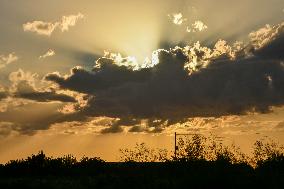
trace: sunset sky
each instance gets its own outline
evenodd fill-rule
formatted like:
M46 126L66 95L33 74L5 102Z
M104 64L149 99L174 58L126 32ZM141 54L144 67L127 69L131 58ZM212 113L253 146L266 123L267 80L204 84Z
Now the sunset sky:
M141 1L125 0L47 0L0 0L0 164L12 159L23 158L42 149L49 155L60 156L65 154L97 156L109 161L116 161L118 157L118 148L133 147L137 142L144 142L152 147L173 149L173 132L192 134L197 132L206 135L212 133L218 135L226 142L234 142L246 152L255 140L269 137L284 144L284 0L241 0L237 1L217 0L145 0Z

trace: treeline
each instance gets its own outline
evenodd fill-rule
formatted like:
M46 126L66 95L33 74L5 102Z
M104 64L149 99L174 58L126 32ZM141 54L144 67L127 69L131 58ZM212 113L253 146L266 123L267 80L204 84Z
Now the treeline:
M74 156L70 155L58 158L47 157L42 151L37 154L21 160L12 160L5 164L0 166L0 186L4 186L4 188L40 188L128 188L216 188L282 188L284 185L284 151L282 146L272 140L260 141L256 141L253 147L253 155L249 156L241 152L239 148L234 145L226 146L215 136L206 137L199 135L194 135L191 137L178 139L178 147L175 154L164 149L155 149L149 148L145 143L138 144L133 149L120 149L120 162L113 163L107 162L97 157L93 158L82 157L79 161Z
M89 174L96 174L103 170L101 169L105 163L105 161L97 157L93 158L84 157L78 161L73 155L68 155L61 157L57 158L47 157L42 150L37 154L29 157L25 159L17 160L12 160L4 165L0 165L0 176L34 176L57 175L68 175L70 176L80 174L88 175Z
M212 135L206 137L202 135L195 134L189 137L185 137L177 139L177 146L176 153L172 152L169 152L165 149L152 149L148 147L145 143L138 144L132 149L120 149L120 161L123 162L194 162L198 161L219 162L225 162L229 164L245 164L253 168L257 168L269 162L275 162L283 161L284 155L284 147L278 143L268 138L264 140L259 140L255 142L252 148L252 155L248 155L242 152L240 148L234 144L228 145L223 144L222 138Z

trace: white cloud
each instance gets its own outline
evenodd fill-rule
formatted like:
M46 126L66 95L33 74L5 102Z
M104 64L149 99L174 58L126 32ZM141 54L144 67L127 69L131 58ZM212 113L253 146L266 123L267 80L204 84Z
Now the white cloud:
M194 25L193 23L194 28L200 31L202 31L208 28L207 25L206 25L201 21L195 21Z
M195 32L199 31L200 32L205 30L209 27L206 25L201 21L195 21L190 28L188 25L187 30L187 32Z
M84 17L84 15L80 13L79 13L76 15L63 16L60 24L61 30L62 32L70 30L69 29L69 27L74 26L75 26L77 22L79 19L83 19Z
M260 48L269 42L272 39L270 39L272 34L273 34L272 32L273 28L269 25L267 24L266 26L256 31L250 33L249 36L253 44L256 48Z
M35 87L35 83L38 78L38 74L33 73L29 72L25 72L21 69L17 70L19 71L12 72L10 73L9 78L9 79L12 83L11 87L10 87L9 91L13 93L13 92L17 91L17 86L20 82L25 81L30 85L30 86Z
M23 27L24 31L28 31L36 33L40 35L43 35L50 36L54 31L58 25L57 21L56 23L55 23L39 21L32 21L34 22L29 22L25 24L23 24Z
M268 25L270 24L265 25L265 27L259 29L259 30L251 32L249 35L249 37L253 46L256 48L254 49L259 49L263 47L269 43L278 36L281 35L284 30L284 22L280 23L282 24L278 24L274 26Z
M69 27L74 26L75 26L78 20L84 18L84 15L80 13L76 14L78 15L73 15L63 16L60 21L53 22L35 21L30 22L23 24L23 27L24 31L34 32L35 33L39 35L51 36L51 35L57 28L61 30L62 32L70 30L69 29Z
M185 18L184 19L182 13L172 13L174 14L169 14L168 16L173 23L177 25L181 25L186 21L188 20Z
M14 54L16 53L11 53L7 55L0 55L0 69L11 63L12 63L18 60L18 57Z
M44 59L48 57L51 57L55 55L55 51L51 49L49 49L46 53L40 56L39 59Z

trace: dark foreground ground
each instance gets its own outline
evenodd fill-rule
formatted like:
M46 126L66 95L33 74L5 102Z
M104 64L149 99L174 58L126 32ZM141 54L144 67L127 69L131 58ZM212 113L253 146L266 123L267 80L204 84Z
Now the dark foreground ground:
M53 165L35 164L37 165L20 165L16 163L0 167L0 188L4 189L15 188L35 188L48 189L52 188L65 189L97 188L101 189L108 188L147 188L151 189L156 188L284 188L284 171L283 160L265 163L254 170L250 165L240 164L230 164L226 162L219 161L213 162L204 161L188 162L143 163L106 163L102 161L93 160L77 166L58 166L55 161Z

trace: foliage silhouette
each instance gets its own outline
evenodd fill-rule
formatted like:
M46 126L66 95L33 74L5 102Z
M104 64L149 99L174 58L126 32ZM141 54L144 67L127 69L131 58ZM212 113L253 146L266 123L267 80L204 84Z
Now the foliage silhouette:
M162 149L152 149L144 143L138 144L132 149L120 149L120 162L106 162L97 157L92 158L84 157L78 160L73 156L69 155L57 158L47 157L42 151L25 159L10 161L4 165L0 165L0 188L6 188L78 188L218 188L282 188L284 183L284 162L283 147L279 144L271 140L263 141L256 141L253 147L253 156L249 157L241 152L239 148L234 145L227 146L223 144L219 137L213 136L205 137L201 135L193 135L192 137L180 138L178 141L178 147L177 156L173 156L172 153Z
M121 155L120 157L120 161L125 162L163 162L167 161L167 159L168 151L165 149L152 149L146 146L146 144L144 143L138 144L138 142L134 148L135 149L121 149L119 150Z
M254 163L258 165L260 165L266 162L272 161L279 160L284 157L284 147L280 145L274 141L270 139L267 141L256 141L254 145Z
M236 145L232 144L229 146L225 146L220 140L217 136L211 135L209 137L205 137L201 135L196 134L191 137L179 138L178 141L178 145L177 156L175 157L177 161L196 161L200 160L211 161L222 161L235 164L238 163L242 163L247 164L249 158L245 154L241 152L240 148L235 146Z

